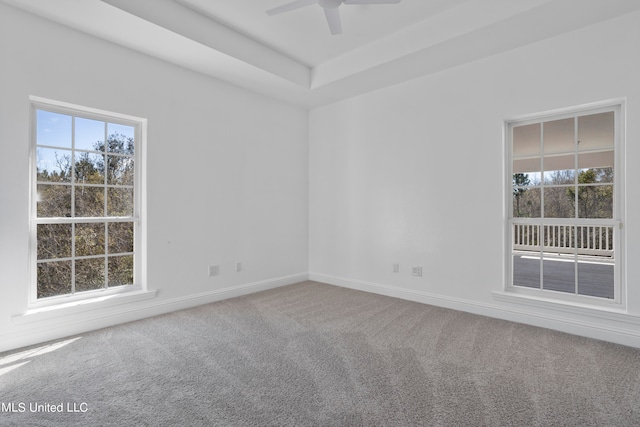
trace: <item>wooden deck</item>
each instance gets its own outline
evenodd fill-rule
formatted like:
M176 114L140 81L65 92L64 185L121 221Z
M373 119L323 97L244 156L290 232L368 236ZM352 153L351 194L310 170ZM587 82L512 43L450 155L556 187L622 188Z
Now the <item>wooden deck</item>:
M612 263L600 262L586 259L578 262L578 294L611 299L614 297L614 267ZM575 262L559 258L545 257L543 258L544 289L575 294ZM514 285L535 288L540 288L540 259L533 256L515 254L513 258Z

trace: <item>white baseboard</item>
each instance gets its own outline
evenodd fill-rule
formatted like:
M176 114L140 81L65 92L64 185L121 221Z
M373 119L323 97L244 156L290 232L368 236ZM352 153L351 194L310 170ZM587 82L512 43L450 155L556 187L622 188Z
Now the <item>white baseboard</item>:
M640 320L635 316L616 315L604 316L595 316L571 314L561 310L541 312L529 307L515 303L502 305L489 304L387 285L339 277L318 273L311 272L308 279L333 285L407 300L466 312L555 330L571 334L615 343L632 347L640 348Z
M47 315L41 316L34 316L14 322L14 331L0 335L0 352L11 350L83 333L103 328L244 295L308 280L312 280L333 285L471 313L555 330L633 347L640 348L640 322L636 316L628 316L628 320L621 315L605 318L585 315L579 316L571 315L559 310L551 314L543 313L525 305L514 304L496 305L440 295L388 285L338 277L319 273L300 273L292 275L244 284L166 300L156 298L147 300L74 313L64 314L56 318Z
M75 308L71 308L66 313L63 309L56 313L48 312L15 316L13 320L14 329L11 333L0 334L0 352L11 350L83 333L103 328L214 302L309 280L307 272L244 284L181 297L164 300L156 298L116 305L97 302L90 310L79 311Z

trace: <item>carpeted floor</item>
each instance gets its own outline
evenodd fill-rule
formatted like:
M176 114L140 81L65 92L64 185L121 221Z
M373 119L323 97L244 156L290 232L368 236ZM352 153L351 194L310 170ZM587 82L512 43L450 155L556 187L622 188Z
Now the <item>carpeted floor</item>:
M542 329L312 282L306 282L109 328L41 346L0 355L0 426L135 426L413 426L640 426L640 350Z

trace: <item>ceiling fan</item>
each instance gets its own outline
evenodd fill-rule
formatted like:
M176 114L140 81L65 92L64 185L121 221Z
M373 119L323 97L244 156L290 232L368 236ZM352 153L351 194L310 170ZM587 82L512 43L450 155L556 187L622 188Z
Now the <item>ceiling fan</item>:
M316 4L320 6L324 11L331 34L335 35L342 33L342 29L339 8L342 4L349 5L391 4L397 4L402 0L295 0L283 5L266 11L269 16L276 15L304 7Z

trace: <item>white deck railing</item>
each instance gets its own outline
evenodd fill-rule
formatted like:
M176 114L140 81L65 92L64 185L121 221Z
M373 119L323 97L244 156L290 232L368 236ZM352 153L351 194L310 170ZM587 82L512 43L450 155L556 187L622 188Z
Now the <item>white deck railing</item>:
M606 225L567 225L563 224L553 225L523 224L515 222L513 232L513 250L539 251L542 244L542 252L569 254L577 253L579 255L592 255L612 257L614 252L614 226Z

